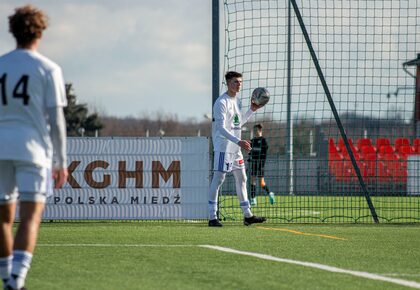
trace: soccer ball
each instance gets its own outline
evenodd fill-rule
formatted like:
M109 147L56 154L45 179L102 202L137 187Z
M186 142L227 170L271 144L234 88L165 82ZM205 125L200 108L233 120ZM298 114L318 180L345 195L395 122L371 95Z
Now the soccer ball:
M269 99L270 99L270 95L267 89L262 87L255 88L252 94L251 101L255 104L259 106L263 106L268 103Z

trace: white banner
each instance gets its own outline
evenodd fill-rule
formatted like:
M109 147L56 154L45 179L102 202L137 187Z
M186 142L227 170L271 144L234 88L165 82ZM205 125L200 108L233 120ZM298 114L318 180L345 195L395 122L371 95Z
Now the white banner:
M62 189L54 190L54 195L48 198L43 218L48 219L201 219L207 218L207 212L209 177L209 141L207 137L151 138L104 138L68 138L67 144L69 177L68 181Z

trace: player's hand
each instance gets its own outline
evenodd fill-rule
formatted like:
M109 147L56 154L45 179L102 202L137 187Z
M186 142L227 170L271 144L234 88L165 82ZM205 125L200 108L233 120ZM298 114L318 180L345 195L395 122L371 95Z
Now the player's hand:
M251 101L251 107L250 107L253 112L254 110L254 112L259 109L263 107L265 105L257 105Z
M238 145L243 149L247 151L250 151L252 147L251 146L250 142L246 140L242 140L238 142Z
M68 172L67 168L63 168L59 169L53 169L53 178L55 182L54 188L61 188L67 180L68 176Z

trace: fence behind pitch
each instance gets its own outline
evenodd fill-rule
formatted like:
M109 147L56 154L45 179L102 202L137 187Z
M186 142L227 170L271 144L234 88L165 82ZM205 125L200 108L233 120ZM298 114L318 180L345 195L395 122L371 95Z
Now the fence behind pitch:
M370 199L380 221L407 222L420 221L420 182L418 173L420 149L420 135L418 127L420 112L416 111L415 67L402 65L416 57L420 49L420 0L392 1L375 0L370 1L323 0L305 1L286 0L269 1L224 0L225 50L224 71L233 70L242 72L244 76L242 99L244 108L249 105L249 96L255 87L266 87L272 94L269 104L259 111L243 131L245 138L253 137L252 126L261 122L270 147L266 171L267 185L280 197L277 204L270 206L262 191L254 211L279 221L322 222L372 222L372 212L366 201ZM241 217L234 196L233 182L228 181L222 190L223 194L220 212L223 218L234 219Z

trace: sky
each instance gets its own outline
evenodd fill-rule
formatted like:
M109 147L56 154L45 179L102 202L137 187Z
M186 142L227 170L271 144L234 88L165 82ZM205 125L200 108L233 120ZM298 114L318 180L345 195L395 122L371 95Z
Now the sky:
M212 93L211 82L211 0L0 0L0 55L15 48L15 42L8 30L8 16L13 13L15 7L30 3L45 11L49 15L51 25L45 32L40 48L40 52L58 63L63 69L65 81L72 84L80 103L87 103L89 108L103 115L122 117L139 117L176 116L180 119L201 121L211 114ZM339 110L347 111L361 109L370 114L387 114L395 106L410 118L412 109L413 81L402 69L402 63L416 57L419 46L419 0L397 1L347 1L317 0L305 5L302 10L321 63ZM271 7L274 3L266 1L238 1L228 0L231 17L227 30L230 42L227 46L230 50L224 51L224 36L221 37L221 57L227 55L223 69L236 70L244 73L244 85L241 98L248 97L253 88L261 86L268 88L273 98L261 114L284 120L286 115L286 40L286 0L278 1L278 8ZM294 33L293 42L293 75L295 79L292 92L295 96L292 110L300 114L323 116L330 116L331 112L320 84L296 19L292 18ZM266 23L268 18L271 23L270 29L277 30L278 34L268 39L258 37L259 29L268 29ZM409 87L409 90L401 90L398 98L387 98L400 87ZM224 32L223 13L221 13L221 36ZM261 21L249 20L249 16L260 17ZM270 65L264 63L264 59L270 59ZM388 109L377 107L385 103ZM249 13L251 6L256 13ZM233 16L235 9L238 14Z
M109 116L126 117L153 117L160 114L175 116L182 120L190 119L203 120L205 114L211 113L211 1L206 0L74 0L0 0L0 55L15 48L15 42L8 30L8 16L14 13L14 8L29 3L46 12L50 19L50 26L45 32L38 52L50 58L62 67L65 81L73 84L74 90L80 103L87 103L90 109Z

